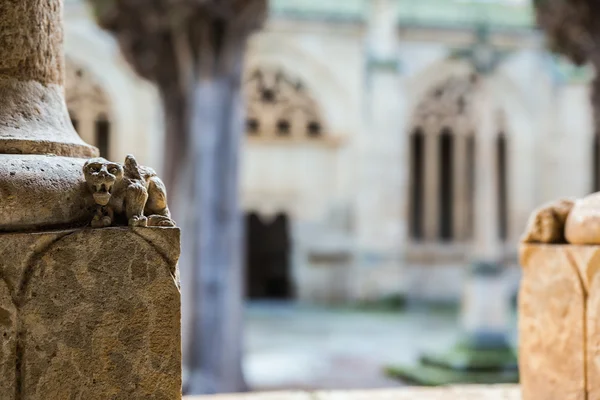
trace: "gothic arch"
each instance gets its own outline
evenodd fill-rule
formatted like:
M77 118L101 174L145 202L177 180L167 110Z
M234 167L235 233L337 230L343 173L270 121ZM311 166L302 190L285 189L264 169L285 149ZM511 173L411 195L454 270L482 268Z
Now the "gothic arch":
M498 146L505 146L505 168L507 216L508 226L504 227L507 241L516 241L530 212L539 202L536 193L540 183L536 177L536 172L532 165L532 159L540 159L536 151L543 136L544 126L540 124L533 99L528 95L532 84L541 85L547 80L546 76L536 77L535 83L528 79L519 79L519 73L533 61L535 56L527 51L519 51L509 56L498 66L493 73L485 77L486 85L498 111L498 128ZM465 60L449 59L447 53L440 51L431 55L423 68L414 68L410 70L404 85L408 99L407 116L413 116L419 103L429 91L453 76L465 76L473 72L472 66ZM409 117L405 131L409 134L414 132L413 121ZM413 210L408 208L409 213Z
M476 119L474 106L475 96L478 86L478 77L472 73L464 75L451 76L426 91L413 110L409 131L409 162L411 195L410 200L410 214L411 237L418 241L463 241L470 238L472 231L473 186L474 150Z
M251 72L262 69L281 70L295 79L299 80L307 88L326 122L329 136L340 138L359 133L360 118L358 118L361 106L360 87L349 87L330 66L309 49L304 48L293 40L288 40L272 33L264 32L255 36L249 43L248 57L246 61L246 71ZM357 76L356 83L360 82L361 77Z
M88 72L105 93L110 105L111 132L110 157L115 161L122 161L128 153L134 153L140 162L154 167L160 172L164 131L164 123L157 91L153 85L138 78L121 56L115 41L110 35L103 31L91 20L87 17L77 18L65 27L65 51L68 59Z
M325 123L317 104L311 94L302 82L279 69L261 68L249 73L244 85L247 109L246 131L249 137L268 139L274 138L299 140L324 138L326 131Z
M72 60L67 58L66 65L66 101L73 126L85 141L99 148L101 157L111 159L110 146L113 129L111 106L109 98L92 73Z

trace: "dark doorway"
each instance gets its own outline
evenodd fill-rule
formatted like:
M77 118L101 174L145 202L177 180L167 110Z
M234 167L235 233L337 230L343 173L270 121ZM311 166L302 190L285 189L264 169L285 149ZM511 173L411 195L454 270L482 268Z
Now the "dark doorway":
M246 216L246 294L249 299L289 299L293 297L293 286L291 282L290 259L289 221L287 215L279 213L273 221L263 222L254 212Z

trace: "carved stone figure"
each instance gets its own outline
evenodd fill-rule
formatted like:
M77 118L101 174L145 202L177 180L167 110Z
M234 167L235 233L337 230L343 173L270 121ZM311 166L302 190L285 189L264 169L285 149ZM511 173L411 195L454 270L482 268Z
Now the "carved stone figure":
M565 224L569 215L575 203L573 199L561 199L541 207L533 212L529 220L526 231L521 240L524 243L565 243Z
M108 161L103 158L94 158L87 161L83 168L85 179L89 189L97 206L96 213L91 223L94 228L118 225L141 226L176 226L171 217L167 202L166 188L153 169L139 165L132 155L128 155L123 165Z

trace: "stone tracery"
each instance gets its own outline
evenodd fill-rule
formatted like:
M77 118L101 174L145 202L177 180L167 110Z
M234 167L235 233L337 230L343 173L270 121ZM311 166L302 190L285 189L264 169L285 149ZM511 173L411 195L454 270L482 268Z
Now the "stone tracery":
M474 162L474 133L477 124L475 111L473 105L478 82L475 74L467 76L452 76L430 89L416 106L411 125L411 186L412 190L411 203L411 232L413 239L429 241L466 240L472 235L473 177L471 173Z
M441 131L445 128L449 129L456 134L471 134L475 128L475 117L473 107L474 94L477 86L477 79L475 75L472 76L452 76L428 91L423 99L417 106L413 119L412 125L422 127L427 133L431 132L436 133Z
M412 119L410 144L411 164L411 235L414 240L430 242L466 241L472 239L474 218L475 169L482 166L475 161L477 134L481 116L476 105L479 82L478 76L474 74L450 77L428 90L416 107ZM501 108L495 110L494 119L495 137L493 158L485 161L485 167L495 170L495 181L497 193L498 240L503 241L508 239L507 154L506 116Z
M316 103L301 82L293 79L280 71L258 69L250 73L245 85L245 89L247 104L247 115L246 130L248 135L252 137L271 138L316 139L324 136L324 124Z

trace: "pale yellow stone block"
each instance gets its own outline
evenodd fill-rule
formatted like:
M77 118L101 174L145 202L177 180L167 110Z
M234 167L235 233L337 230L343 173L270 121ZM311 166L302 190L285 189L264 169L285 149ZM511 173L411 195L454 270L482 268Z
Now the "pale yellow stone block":
M586 400L585 336L586 302L586 291L579 272L586 268L584 253L588 249L569 245L542 245L524 244L521 248L520 255L523 274L519 296L519 363L523 400Z
M125 228L84 229L38 233L0 233L0 400L62 400L69 399L102 400L112 399L127 400L176 400L181 398L180 294L176 278L179 253L179 230L175 228Z

